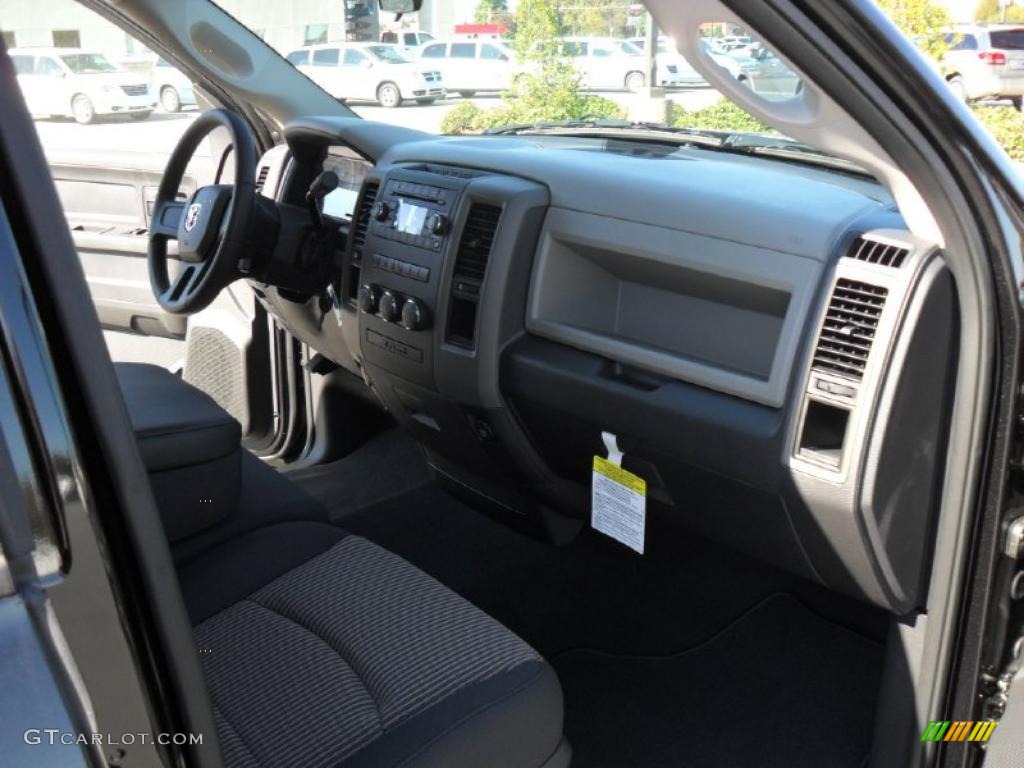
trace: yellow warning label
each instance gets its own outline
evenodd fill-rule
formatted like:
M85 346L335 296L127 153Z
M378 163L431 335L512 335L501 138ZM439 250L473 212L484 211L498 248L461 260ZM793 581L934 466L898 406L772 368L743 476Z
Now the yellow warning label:
M641 495L646 495L646 480L599 456L594 456L593 471L601 474L613 481Z

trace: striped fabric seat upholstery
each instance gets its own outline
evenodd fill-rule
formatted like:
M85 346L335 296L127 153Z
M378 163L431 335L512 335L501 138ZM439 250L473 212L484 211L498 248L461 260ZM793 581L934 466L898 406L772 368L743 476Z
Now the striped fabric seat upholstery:
M550 685L554 674L533 649L490 617L402 559L361 538L349 535L333 546L199 624L195 631L227 766L301 766L315 768L344 765L410 764L418 754L435 746L440 735L451 731L522 686ZM554 751L561 734L561 703L559 697L554 719L555 744L539 748L536 766Z

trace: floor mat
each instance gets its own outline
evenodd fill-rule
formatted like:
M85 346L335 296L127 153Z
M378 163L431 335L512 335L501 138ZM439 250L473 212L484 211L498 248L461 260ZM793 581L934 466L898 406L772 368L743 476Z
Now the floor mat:
M791 596L771 596L715 636L682 653L664 657L626 657L582 650L566 652L552 660L563 685L566 703L566 733L574 750L573 765L588 768L636 766L681 768L728 767L785 768L858 768L869 749L882 655L881 646L819 617Z
M286 472L287 476L326 507L335 521L355 511L372 507L389 499L409 492L431 481L431 474L419 448L413 439L400 429L394 428L377 435L348 456L332 463Z

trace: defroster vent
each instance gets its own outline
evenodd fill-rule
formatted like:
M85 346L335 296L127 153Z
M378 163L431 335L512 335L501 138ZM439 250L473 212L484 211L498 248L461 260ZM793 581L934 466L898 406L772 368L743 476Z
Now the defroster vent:
M270 165L262 165L259 170L255 186L256 192L259 193L263 190L270 171Z
M835 285L815 352L813 363L814 368L857 379L862 378L888 293L886 288L840 277Z
M897 268L901 267L904 261L909 254L909 249L899 246L859 237L853 243L848 252L848 257L868 263Z
M364 245L371 217L371 212L376 200L380 185L376 182L367 182L364 187L352 226L352 243L355 248L360 248Z

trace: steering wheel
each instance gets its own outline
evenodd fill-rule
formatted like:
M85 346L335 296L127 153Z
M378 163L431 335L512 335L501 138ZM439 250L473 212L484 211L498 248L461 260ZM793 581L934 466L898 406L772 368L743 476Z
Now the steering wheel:
M255 139L248 124L237 114L223 109L214 109L201 114L184 133L170 156L159 187L152 211L147 254L151 286L158 303L165 311L175 314L193 314L207 307L223 288L244 274L238 263L248 257L251 245L249 239L256 201L255 179L256 153ZM199 188L186 203L176 199L187 165L201 141L217 127L224 127L229 133L234 150L235 173L234 184L216 184ZM177 241L181 268L172 279L169 274L168 243L171 239Z

